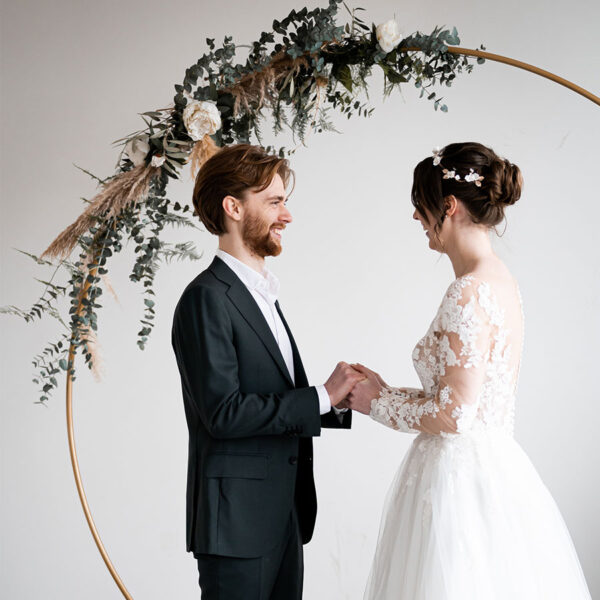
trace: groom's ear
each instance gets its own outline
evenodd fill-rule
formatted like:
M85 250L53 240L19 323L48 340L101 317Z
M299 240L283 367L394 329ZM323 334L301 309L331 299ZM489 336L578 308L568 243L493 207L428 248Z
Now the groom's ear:
M229 194L228 196L224 197L222 202L222 206L226 216L238 222L242 219L241 204L239 200Z

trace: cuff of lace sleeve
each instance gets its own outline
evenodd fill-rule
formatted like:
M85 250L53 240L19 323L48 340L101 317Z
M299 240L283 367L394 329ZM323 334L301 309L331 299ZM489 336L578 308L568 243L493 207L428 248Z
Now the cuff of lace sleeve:
M408 394L403 390L384 387L380 392L379 397L371 401L371 406L370 417L376 421L386 426L402 432L411 433L416 432L408 424L405 419L406 406L404 406L409 400Z
M373 420L384 425L389 425L387 418L387 412L383 406L379 401L379 398L374 398L371 401L371 411L369 415Z
M390 426L389 412L386 400L390 397L391 388L383 387L380 391L379 398L374 398L371 402L371 408L369 416L376 421L385 425Z

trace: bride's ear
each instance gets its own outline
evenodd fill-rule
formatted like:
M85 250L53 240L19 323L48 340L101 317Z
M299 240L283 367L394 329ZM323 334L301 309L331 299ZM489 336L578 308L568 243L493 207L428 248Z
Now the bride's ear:
M449 217L455 214L458 206L458 201L454 195L449 195L444 198L445 216Z

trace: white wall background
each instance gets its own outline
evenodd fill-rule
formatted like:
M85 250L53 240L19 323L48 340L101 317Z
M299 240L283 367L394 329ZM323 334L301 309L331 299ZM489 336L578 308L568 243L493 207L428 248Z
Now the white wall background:
M526 309L526 341L518 403L517 436L559 504L575 543L593 595L600 596L600 520L597 509L600 496L598 357L600 279L598 165L599 107L550 82L505 66L489 62L445 92L450 113L437 113L410 88L382 103L378 74L371 87L375 112L371 120L339 121L344 134L315 135L292 159L299 181L290 206L296 221L287 231L285 253L270 265L282 281L281 302L294 331L312 382L322 383L338 360L360 361L379 370L392 385L416 384L410 358L413 345L425 331L452 276L449 261L430 252L419 225L412 221L409 197L412 167L436 145L468 140L485 142L521 166L527 183L524 197L509 213L508 230L495 246L520 281ZM29 306L41 290L33 279L47 274L12 248L39 252L83 209L79 197L92 197L94 185L72 162L105 177L113 172L116 156L110 142L142 126L137 113L168 105L185 69L205 51L204 38L232 34L238 43L249 43L295 6L290 0L204 2L187 0L74 1L8 0L2 3L1 304ZM195 234L206 255L200 264L178 264L165 268L157 279L159 319L148 349L141 354L134 343L141 309L140 289L128 281L132 252L125 252L110 265L119 304L105 296L100 325L105 374L100 384L82 370L75 386L76 439L87 494L102 537L124 581L136 599L197 598L196 567L184 544L184 498L187 436L176 366L170 345L170 319L181 289L210 262L216 242L209 234ZM2 420L1 593L5 599L120 598L91 539L77 497L67 450L63 390L44 407L37 404L30 360L56 332L52 323L28 324L2 316ZM358 416L351 433L326 432L316 442L316 475L321 507L315 537L306 550L306 599L360 599L367 575L386 489L411 439ZM404 31L431 31L436 24L456 25L466 48L484 43L489 50L544 67L598 93L600 64L597 40L600 5L594 0L575 0L550 5L545 1L431 0L400 4L385 0L364 0L366 21L382 22L395 14ZM173 199L189 202L193 185L187 175L169 190Z

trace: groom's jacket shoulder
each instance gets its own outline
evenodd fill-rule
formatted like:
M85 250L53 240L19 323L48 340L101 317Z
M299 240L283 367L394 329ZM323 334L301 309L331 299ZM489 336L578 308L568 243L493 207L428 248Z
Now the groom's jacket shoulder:
M180 302L192 297L199 295L203 295L224 294L234 283L241 282L235 273L222 261L219 258L215 257L211 264L188 284L181 295Z
M178 321L187 314L204 307L210 310L212 319L217 319L224 314L223 309L227 305L226 294L230 287L237 284L243 285L235 273L222 261L215 257L212 263L189 283L183 291L175 309L173 326L176 326Z

